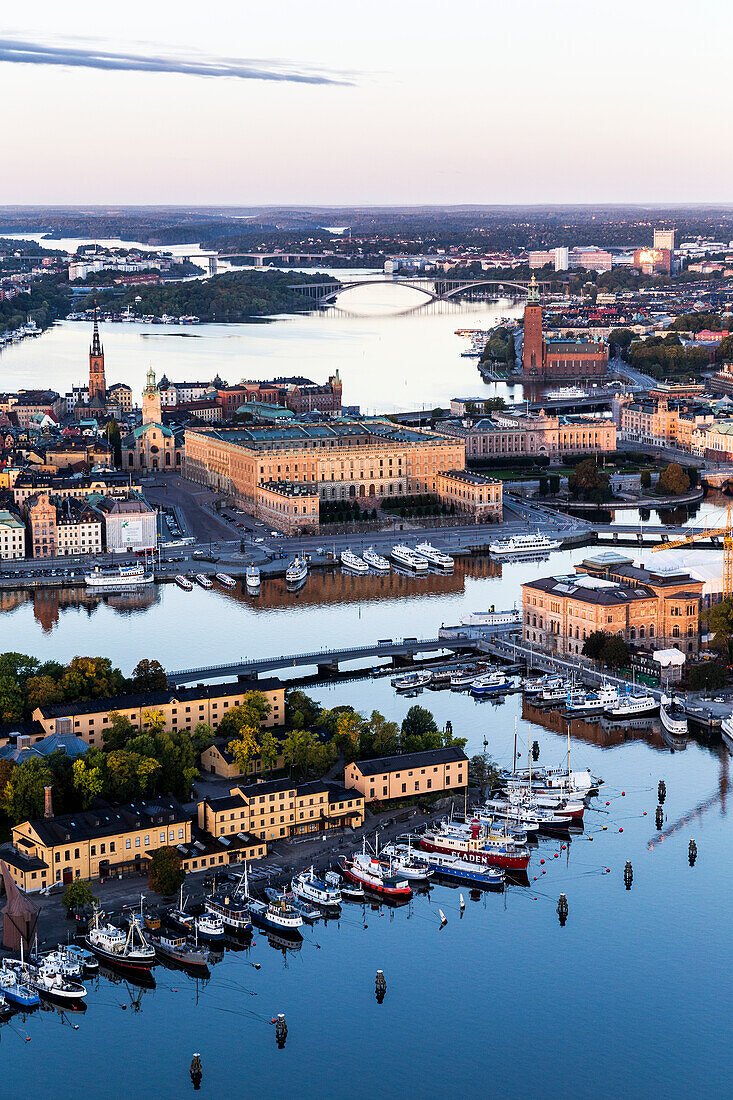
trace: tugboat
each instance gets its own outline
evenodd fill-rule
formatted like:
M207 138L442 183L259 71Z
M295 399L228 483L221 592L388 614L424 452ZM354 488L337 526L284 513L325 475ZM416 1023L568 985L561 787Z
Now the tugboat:
M145 939L136 915L131 916L127 933L110 923L101 924L101 910L96 906L85 942L86 946L101 960L134 971L149 971L156 963L155 951Z
M341 893L339 886L317 876L312 866L307 870L303 871L292 879L291 887L294 895L298 898L328 910L337 910L341 904Z

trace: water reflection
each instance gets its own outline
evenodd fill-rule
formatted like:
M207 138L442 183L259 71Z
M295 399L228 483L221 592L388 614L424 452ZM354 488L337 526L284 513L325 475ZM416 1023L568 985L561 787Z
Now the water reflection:
M52 632L64 611L84 609L91 616L102 604L121 614L132 614L146 611L160 602L159 586L150 585L117 593L93 594L83 584L65 587L39 588L34 590L20 589L0 589L0 613L15 611L27 604L32 605L34 618L44 633Z

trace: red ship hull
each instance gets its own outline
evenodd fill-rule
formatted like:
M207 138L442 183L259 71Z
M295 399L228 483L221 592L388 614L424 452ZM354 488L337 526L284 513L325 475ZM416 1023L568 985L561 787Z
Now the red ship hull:
M387 886L383 883L379 883L373 882L366 878L361 876L350 867L343 859L340 863L340 869L343 875L351 881L374 893L389 897L407 899L411 897L413 892L412 888L408 886L399 888Z
M529 853L515 854L506 852L499 848L467 849L461 849L440 844L421 838L418 845L424 850L456 855L467 862L482 863L506 869L523 870L527 868L530 858Z

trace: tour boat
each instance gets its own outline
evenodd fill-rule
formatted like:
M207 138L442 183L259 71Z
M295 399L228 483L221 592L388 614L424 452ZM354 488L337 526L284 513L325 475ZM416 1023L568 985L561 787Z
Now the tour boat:
M165 961L172 962L182 967L197 968L208 967L208 949L188 944L186 936L173 936L164 934L157 936L149 935L149 942L154 948L158 956Z
M255 565L247 566L245 577L247 590L251 593L259 592L261 580L259 568Z
M454 566L453 558L448 554L440 550L427 541L424 541L416 546L416 553L425 558L431 566L446 570L452 570Z
M495 694L506 691L511 685L505 674L500 672L494 671L474 679L471 684L471 694L477 696L489 694Z
M399 875L394 875L375 857L368 854L364 848L361 853L357 852L350 857L340 855L337 861L342 874L351 881L361 886L366 890L393 899L409 899L413 892L407 880Z
M213 583L209 577L204 574L200 573L196 573L194 576L194 580L203 588L207 590L213 588Z
M428 570L428 563L427 559L417 553L407 545L399 544L392 547L391 556L394 562L401 566L419 574L425 574Z
M362 557L364 561L370 568L380 572L388 573L391 568L389 561L377 552L374 548L370 546L363 552Z
M3 961L0 965L0 993L10 1002L24 1009L32 1008L40 1004L40 998L37 992L29 986L20 981L17 974L7 966L7 962Z
M252 922L265 930L271 930L290 938L302 938L301 928L303 923L303 919L300 913L288 903L286 895L282 895L278 901L270 901L266 902L250 897L247 902Z
M614 705L604 709L604 714L611 719L619 719L636 717L653 714L659 709L659 704L655 697L648 693L630 690L620 695L618 702Z
M334 910L338 909L341 903L341 894L339 886L317 876L312 866L294 877L291 883L292 892L296 897L323 908Z
M223 939L225 935L225 929L223 920L219 917L207 912L204 912L196 918L195 926L197 938L208 941L217 941Z
M486 838L481 836L481 825L477 822L472 825L470 835L458 831L438 828L427 830L416 839L422 850L453 855L471 863L483 863L506 869L525 870L529 864L530 854L525 846L517 844L509 835L503 843L486 843Z
M110 923L102 924L100 908L96 905L85 944L99 959L127 969L139 971L149 971L156 963L155 951L145 939L136 915L130 917L129 928L127 932Z
M236 581L229 575L223 572L215 573L215 578L224 588L232 589L236 587Z
M566 687L567 682L564 678L558 677L541 676L543 677L525 679L522 683L522 687L523 693L532 696L539 696L545 690L554 690Z
M525 555L544 554L559 549L562 543L558 540L549 538L538 531L535 535L519 535L497 540L490 543L489 548L491 554L498 557L505 557Z
M503 886L505 881L505 871L501 868L469 862L457 856L435 852L429 854L413 855L413 859L424 859L426 864L435 875L479 888L497 888Z
M84 574L84 582L87 587L103 589L108 588L116 588L149 584L154 581L153 571L147 571L143 565L132 565L104 569L96 565L91 572Z
M569 693L566 699L565 707L568 714L572 716L599 714L603 712L607 707L616 705L619 700L618 688L612 685L605 684L596 691L585 691L581 690Z
M188 578L183 575L175 575L175 583L182 589L186 591L193 591L193 584Z
M234 891L223 890L204 897L205 910L212 918L220 920L225 928L240 934L250 932L252 928L252 921L248 907L248 899L241 897Z
M53 960L45 958L36 964L21 960L9 960L6 966L15 971L20 983L43 997L62 1003L72 1003L82 1001L87 995L87 988L82 984L67 978Z
M286 570L285 577L287 585L300 585L305 581L308 575L308 563L304 557L296 556Z
M667 732L676 736L684 736L688 731L687 716L683 705L672 696L664 694L661 699L660 708L660 720L662 725Z
M279 904L284 900L287 905L300 915L304 922L313 923L322 918L323 914L319 909L297 896L291 891L274 887L266 887L264 892L268 902Z
M397 692L406 692L422 688L428 685L432 679L432 673L427 670L419 670L394 679L390 682Z
M369 572L369 567L363 559L346 547L340 554L340 561L343 568L351 572L359 574L365 574Z

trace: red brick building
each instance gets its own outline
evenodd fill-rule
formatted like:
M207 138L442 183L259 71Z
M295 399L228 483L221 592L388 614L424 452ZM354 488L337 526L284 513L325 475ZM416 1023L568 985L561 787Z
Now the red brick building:
M533 276L529 287L524 316L524 329L522 355L522 368L524 377L538 380L549 379L565 379L582 380L604 376L608 366L608 346L601 341L589 340L559 340L546 338L543 331L542 307L540 302L539 289Z

